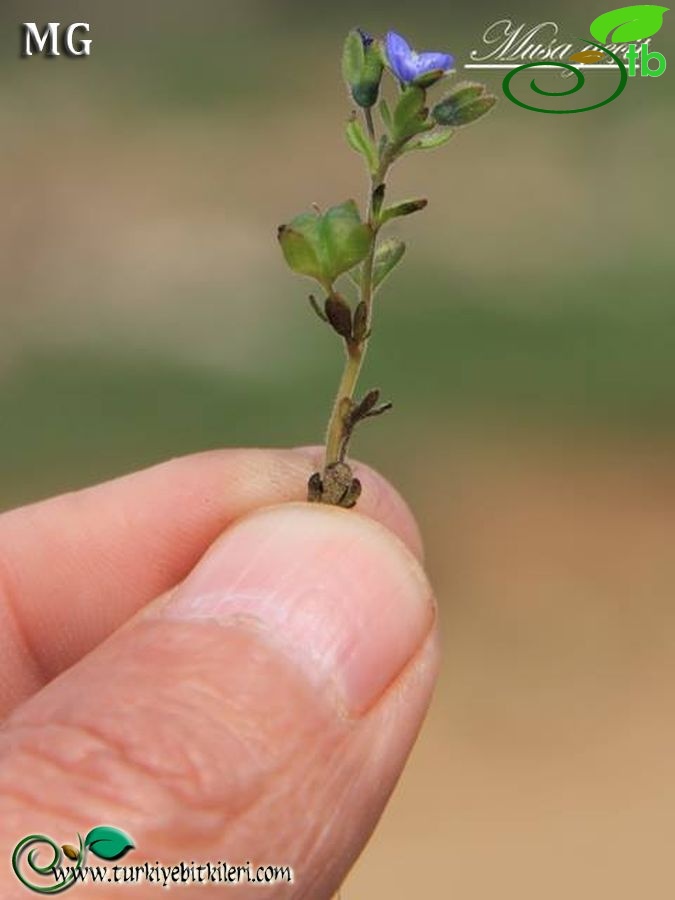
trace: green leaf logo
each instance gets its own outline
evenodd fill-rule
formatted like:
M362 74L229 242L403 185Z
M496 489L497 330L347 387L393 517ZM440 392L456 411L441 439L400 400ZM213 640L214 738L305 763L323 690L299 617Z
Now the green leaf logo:
M601 43L607 43L610 39L614 43L629 43L646 39L656 34L661 28L663 24L663 15L670 8L654 5L635 5L621 8L603 14L594 20L590 27L590 34Z
M85 846L98 857L105 860L115 860L119 859L135 846L131 838L121 830L110 826L100 826L90 830L85 839Z

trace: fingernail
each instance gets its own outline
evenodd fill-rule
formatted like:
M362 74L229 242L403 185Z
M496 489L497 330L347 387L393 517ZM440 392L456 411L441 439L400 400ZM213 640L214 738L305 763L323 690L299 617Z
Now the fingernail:
M401 541L377 523L354 512L319 505L287 504L254 513L234 525L223 535L161 610L161 615L184 621L216 622L220 626L253 628L288 655L318 687L333 688L348 713L359 714L375 703L417 651L432 626L434 611L431 588L418 562Z

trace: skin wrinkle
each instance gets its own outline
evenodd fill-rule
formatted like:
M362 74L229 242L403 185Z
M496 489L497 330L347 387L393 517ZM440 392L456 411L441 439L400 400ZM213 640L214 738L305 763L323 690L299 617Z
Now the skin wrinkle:
M23 622L20 612L19 594L14 573L4 554L0 550L0 602L8 612L17 638L24 653L22 654L32 669L31 674L39 685L46 683L50 676L43 664L32 641L30 640L28 630Z
M378 774L373 766L372 743L368 740L368 749L366 754L358 743L363 744L362 736L357 736L357 743L349 747L347 752L338 757L338 766L325 768L334 778L320 778L318 795L320 802L314 799L312 806L322 810L322 827L309 831L309 840L296 850L303 861L303 884L297 896L313 900L317 895L318 885L326 883L326 856L334 873L335 890L341 879L341 857L347 855L352 844L359 845L359 836L349 825L355 820L355 811L364 795L364 776L367 778L369 792L373 790L373 774ZM365 836L369 834L379 818L378 811L359 821ZM343 845L337 854L333 843L335 833L344 835ZM390 734L383 734L383 728L378 728L373 735L376 741L381 734L383 743L388 744ZM364 760L368 760L367 775L364 775ZM329 841L330 851L326 854L326 846ZM337 792L331 789L335 786L339 788ZM387 793L391 793L392 785Z
M352 729L347 729L332 739L330 735L324 735L318 732L314 741L304 741L298 753L293 755L289 760L291 764L282 777L272 784L273 789L266 794L265 802L289 810L321 809L324 813L335 805L325 801L335 795L335 786L340 786L344 764L350 753L349 743ZM310 834L311 845L307 846L303 836L302 849L302 857L306 860L315 841L316 829L311 829ZM303 789L298 793L299 784Z
M142 781L153 787L160 785L169 802L164 819L173 825L178 819L185 819L186 812L200 814L206 812L210 815L209 833L220 836L237 819L245 816L261 799L269 794L269 786L279 779L280 772L272 769L243 793L239 787L235 792L228 793L227 804L223 804L223 797L219 796L211 800L208 792L198 791L196 800L191 792L168 780L166 772L159 773L135 759L130 758L90 727L78 724L63 727L73 734L81 733L100 741L103 762L112 749L117 757L132 773L141 775ZM145 830L154 831L148 824L147 796L142 788L138 791L144 802L139 806L131 803L123 804L116 799L121 793L114 785L114 798L100 791L106 784L97 773L91 773L80 786L77 794L67 791L62 796L75 801L73 806L47 804L44 799L50 793L40 789L44 786L38 783L34 794L24 788L18 789L13 779L2 785L3 797L20 799L34 818L37 810L51 814L60 821L64 816L73 823L81 823L83 814L88 817L90 813L79 805L78 794L87 801L87 808L95 807L98 801L112 814L111 802L119 814L121 821L140 820ZM22 757L30 756L38 761L38 770L46 764L56 770L55 778L68 782L74 775L73 766L52 753L41 742L39 746L22 745L21 750ZM86 759L77 767L76 776L81 779L87 774L87 763ZM159 810L155 804L152 810L151 824L157 826L157 814ZM189 825L189 833L194 834L196 821L192 818ZM233 793L238 802L232 803ZM25 728L29 736L32 729ZM138 796L134 790L132 797Z
M349 743L346 739L341 743L319 742L314 746L314 752L308 758L301 754L294 761L294 767L287 772L285 778L274 783L274 790L259 797L262 814L255 818L239 818L227 838L241 847L253 845L260 821L287 821L297 810L301 816L309 810L316 816L332 816L334 810L344 808L343 798L347 785L336 793L333 789L334 785L340 786L345 759L350 756ZM303 882L311 870L316 869L319 876L326 865L321 865L322 848L325 841L325 829L309 828L293 828L285 837L283 854L298 870L298 861L302 861ZM350 766L357 778L359 769L356 759ZM297 785L302 785L303 793L298 792ZM301 896L313 896L303 890ZM326 777L327 772L333 777Z
M297 789L298 784L309 787L313 782L308 782L307 773L316 771L315 783L325 786L328 780L323 777L325 770L330 767L321 759L327 756L331 759L341 754L346 735L341 741L332 744L322 739L313 745L314 752L308 757L306 753L306 746L290 756L283 767L276 771L269 771L263 780L248 792L248 803L239 805L234 816L229 809L218 830L219 834L236 832L238 828L248 829L248 822L253 823L253 828L257 829L261 820L265 820L268 816L257 816L258 810L269 805L281 808L288 814L293 810L302 810L308 807L300 802ZM317 792L310 793L309 809L317 806ZM305 859L306 852L303 844L302 855Z
M43 794L39 799L16 783L13 783L3 789L3 799L7 799L24 808L31 818L36 817L43 819L45 814L50 815L61 824L65 822L64 829L70 823L74 832L81 826L81 811L75 813L67 809L61 804L57 805L47 802ZM11 827L11 813L4 813L4 828Z
M299 780L289 773L290 785L301 783L309 798L309 803L300 802L300 807L321 811L321 817L328 816L334 827L339 825L341 817L346 824L355 819L355 809L368 792L386 790L386 796L390 795L394 785L379 768L378 757L386 761L391 736L395 731L402 704L407 703L438 666L436 655L438 643L434 635L427 639L380 704L358 723L351 723L351 731L344 746L333 746L333 756L322 764L318 752L309 758L317 761L308 765L301 756L298 763L301 773ZM291 849L287 839L284 847L288 858L302 858L303 885L292 896L314 900L318 883L325 885L326 871L325 848L321 838L335 840L326 828L319 833L314 829L297 831L298 841ZM359 835L352 833L347 824L343 830L348 843L337 852L333 845L328 856L336 873L341 872L340 857L348 855L348 846L359 844ZM374 809L363 825L364 836L368 834L377 821L379 810ZM231 836L243 845L254 840L254 833L249 830ZM370 718L378 723L374 731L361 732L358 727L361 723L366 727ZM285 802L285 797L269 797L270 803ZM307 772L315 772L313 782L308 781ZM268 813L261 821L267 821L275 815ZM291 798L291 807L298 799L294 793ZM364 760L369 764L364 776ZM248 825L239 821L236 827Z
M196 760L187 743L177 766L158 768L154 762L148 766L125 741L115 740L114 735L91 724L76 720L63 723L57 727L75 735L73 744L81 743L78 733L93 742L93 747L88 747L83 758L77 762L77 772L85 776L92 767L92 760L96 761L94 773L90 774L83 791L96 787L99 774L96 770L104 766L105 756L111 753L124 765L153 785L158 781L169 796L178 799L181 812L186 807L194 811L219 811L218 828L222 830L235 819L243 816L247 808L260 796L270 796L277 785L287 783L289 765L297 758L303 759L307 729L292 729L293 740L282 742L283 752L270 755L268 747L252 756L249 752L248 756L253 765L253 776L249 764L244 766L248 783L240 781L223 795L211 795L211 786L200 778L202 768L213 770L213 763L200 756ZM48 762L61 767L72 777L72 772L52 749L68 743L66 735L66 740L52 741L46 748L44 744L36 749L36 754L42 754ZM227 721L218 723L220 728L226 727L240 741L241 724L246 725L249 720L245 714L227 715L227 708L223 712ZM14 744L31 743L33 728L38 734L39 722L21 724L21 731L16 734ZM331 726L326 732L325 713L316 721L312 718L313 726L335 739L340 731ZM206 694L210 697L217 693L217 689L207 683ZM190 695L181 698L181 707L190 705ZM237 752L229 747L227 756L231 757ZM252 722L259 720L259 715L253 713ZM191 765L186 773L185 765L188 761ZM181 691L186 686L181 678ZM298 709L295 720L301 715ZM270 680L263 674L263 681ZM233 806L233 798L239 801ZM298 679L293 672L293 681Z
M61 785L71 782L74 774L81 779L85 771L73 761L61 758L54 753L52 745L46 746L42 740L32 745L23 741L20 748L22 766L28 758L36 760L38 764L33 771L40 773L40 781L27 780L28 786L35 788L32 792L25 786L26 782L19 782L15 777L2 778L2 795L4 799L21 799L30 810L31 819L48 812L60 821L64 816L81 828L82 817L89 818L90 810L100 800L107 811L113 808L123 815L134 814L134 807L126 803L120 803L116 795L114 799L101 793L101 788L110 788L109 783L102 779L90 777L78 784L78 791L71 790L59 793L60 805L46 802L46 798L52 797L47 785L53 782ZM83 809L78 799L82 794L86 795L88 809ZM4 813L4 825L7 826L11 813L8 809ZM85 729L67 728L68 732L76 735ZM29 737L33 729L25 729ZM25 785L19 788L20 783ZM45 773L45 765L48 769Z
M306 778L301 778L291 770L282 778L274 777L270 786L273 790L264 785L250 795L250 802L239 807L235 815L230 808L225 815L221 812L219 803L213 804L220 814L209 821L206 831L213 841L221 841L229 830L252 820L255 828L259 827L257 822L268 817L255 817L258 809L271 804L287 809L303 808L304 804L299 804L294 785L301 783L306 784ZM344 761L344 752L340 745L333 744L328 754L328 763L320 758L326 755L326 748L324 743L320 752L317 748L309 759L294 759L295 767L301 769L302 776L306 775L307 770L316 772L315 782L308 785L312 799L311 807L331 811L329 817L332 822L338 817L337 809L341 810L345 803L341 800L336 804L323 802L320 798L324 795L331 797L333 785L341 782L341 768L330 764L330 760L336 757L339 761ZM294 854L289 854L302 859L309 869L314 868L314 859L320 859L322 847L328 830L325 826L318 834L313 830L309 831L310 843L305 843L303 834ZM187 822L181 809L179 825L174 815L168 819L175 842L180 845L184 840L194 839L197 830L194 820ZM64 812L69 816L74 832L82 825L76 815L60 807L47 807L41 800L40 807L42 811L54 813L61 820ZM146 839L163 841L163 831L155 817L152 822L155 827L144 828ZM341 791L341 795L350 792L352 783L357 780L358 770L356 764L350 764L353 775ZM35 799L27 796L26 806L35 814ZM334 776L328 779L321 777L326 770ZM318 792L311 790L318 784L322 789ZM313 896L308 890L302 894L308 897ZM198 811L211 809L200 805ZM118 807L121 811L124 816L124 807Z
M72 824L74 832L80 829L83 821L91 820L93 810L98 809L105 810L105 816L112 820L129 822L138 821L140 811L130 803L122 802L117 798L101 792L101 788L110 787L101 779L92 780L86 787L82 785L80 791L67 794L68 807L65 802L66 798L59 793L59 805L45 799L52 794L47 790L40 791L38 795L18 786L14 781L3 787L3 800L19 801L24 807L29 816L21 816L19 810L15 811L22 822L45 819L45 814L50 815L59 823L59 828L63 827L64 818ZM40 765L55 765L43 754L30 749L24 749L24 756L33 759ZM64 765L57 768L62 773L58 781L66 781L73 774ZM11 821L11 811L5 813L5 829Z
M250 759L260 777L275 776L283 769L284 759L279 760L273 767L265 766L269 756L268 748L254 745L245 728L246 720L241 710L237 708L231 718L236 719L238 725L237 729L229 728L228 733L228 744L229 752L233 753L233 746L239 747L239 759ZM199 759L188 742L186 746L186 754L196 775L195 781L199 783L203 781L202 776L203 760ZM212 723L217 727L222 727L222 721L225 712L232 713L233 703L228 703L226 710L213 711L210 717ZM209 690L215 700L222 703L222 697L217 697L215 689ZM196 684L196 689L206 695L206 686ZM208 794L207 785L202 783L202 793Z
M171 786L169 779L180 773L167 769L162 771L132 756L125 745L120 742L115 742L108 733L99 732L92 724L75 721L46 726L53 731L57 730L68 736L73 736L72 746L77 746L79 737L83 736L89 739L89 746L83 758L78 761L77 770L78 774L87 774L87 765L93 760L104 759L108 756L112 756L114 761L120 762L132 772L140 775L152 784L157 780L168 787ZM21 755L30 754L43 757L44 761L60 769L65 776L72 776L73 770L72 763L59 758L55 752L52 743L44 744L45 727L39 724L18 726L18 734L24 738L20 743ZM98 783L98 775L87 775L87 782ZM31 745L32 734L39 735L39 743Z
M310 833L310 843L304 847L304 854L311 858L313 854L320 856L321 846L338 820L343 817L345 809L348 805L346 799L358 782L359 772L356 765L351 762L348 755L335 753L337 765L317 766L317 772L330 772L330 777L320 777L319 782L323 790L319 792L318 796L327 798L335 795L335 786L339 786L338 801L331 803L321 802L317 805L325 811L322 827ZM350 774L346 780L344 774L346 768Z

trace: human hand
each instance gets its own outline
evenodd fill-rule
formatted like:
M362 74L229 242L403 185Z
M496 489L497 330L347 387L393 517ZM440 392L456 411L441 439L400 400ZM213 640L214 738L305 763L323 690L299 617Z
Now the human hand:
M421 545L416 525L399 495L376 473L357 465L364 489L358 512L299 502L320 451L227 450L183 458L89 489L0 515L0 779L1 896L7 900L29 895L12 871L8 855L22 837L38 832L66 844L96 825L111 824L132 835L137 849L118 865L220 861L293 867L295 881L267 886L264 896L321 900L332 896L365 844L397 780L426 711L439 663L432 593L420 567ZM120 897L123 886L77 886L77 896ZM222 886L199 887L198 897L221 896ZM156 896L155 887L135 885L133 897ZM241 885L238 896L262 896L257 885Z

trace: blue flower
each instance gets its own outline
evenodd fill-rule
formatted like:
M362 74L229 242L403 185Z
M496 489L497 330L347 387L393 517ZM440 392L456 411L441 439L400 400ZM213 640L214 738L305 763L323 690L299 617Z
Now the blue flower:
M437 52L425 52L419 53L412 49L406 40L396 32L389 31L386 38L386 53L389 64L396 77L404 84L409 84L424 76L437 71L445 73L451 69L454 63L454 59L451 55Z

